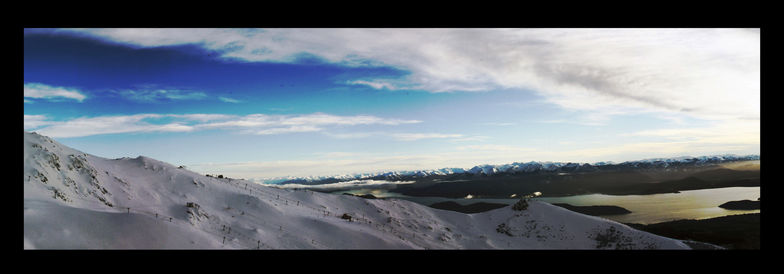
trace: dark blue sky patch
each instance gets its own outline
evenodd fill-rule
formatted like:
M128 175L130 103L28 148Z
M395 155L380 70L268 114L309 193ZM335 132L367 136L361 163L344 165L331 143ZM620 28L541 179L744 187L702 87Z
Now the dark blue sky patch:
M218 97L227 97L245 102L244 104L231 106L231 112L241 114L264 113L274 109L286 109L296 113L328 112L337 110L346 113L380 102L384 104L403 104L419 98L398 92L375 90L366 86L345 84L352 80L383 77L393 79L407 75L405 71L389 67L349 67L326 63L324 59L308 54L299 55L294 63L285 63L242 62L221 58L218 53L206 50L196 45L186 45L146 48L138 48L81 37L50 34L30 33L25 35L24 54L24 83L40 83L48 85L75 88L86 94L93 103L80 105L82 111L87 115L136 113L141 112L161 112L161 104L166 104L166 111L193 112L196 108L200 111L226 112L227 103L220 101ZM180 99L167 97L155 90L168 90L180 93ZM200 94L205 96L187 96Z

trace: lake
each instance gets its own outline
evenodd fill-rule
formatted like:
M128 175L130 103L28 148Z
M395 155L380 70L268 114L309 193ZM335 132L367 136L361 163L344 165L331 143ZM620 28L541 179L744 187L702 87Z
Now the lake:
M550 203L566 203L578 206L603 205L613 205L623 207L633 212L629 214L601 216L618 222L648 224L683 219L704 219L737 214L757 213L761 210L728 210L717 207L727 201L744 200L751 200L756 201L760 196L760 187L730 187L724 188L683 191L679 193L654 194L650 195L624 195L620 196L599 194L581 195L565 197L541 197L533 199ZM415 197L407 196L382 190L353 190L340 193L365 194L372 194L380 198L395 198L408 200L427 205L445 201L453 201L463 205L480 202L512 204L518 199L458 199L435 197Z
M731 187L725 188L684 191L676 193L645 195L628 195L618 196L598 194L584 195L569 197L559 197L537 198L539 200L551 203L567 203L580 206L595 205L617 205L633 212L629 214L605 216L603 217L624 223L637 223L646 224L663 222L681 219L704 219L737 214L757 213L761 210L728 210L718 207L725 202L737 200L751 200L756 201L760 196L760 187Z

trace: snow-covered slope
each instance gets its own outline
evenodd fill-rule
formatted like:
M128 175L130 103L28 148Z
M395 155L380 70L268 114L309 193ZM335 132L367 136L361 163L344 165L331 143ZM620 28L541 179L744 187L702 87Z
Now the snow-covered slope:
M343 195L335 195L302 190L272 188L242 180L208 177L147 157L108 159L94 156L66 147L47 137L25 131L24 136L24 247L40 249L103 248L118 249L153 248L190 249L410 249L565 249L634 248L688 249L683 242L643 232L609 220L580 214L542 202L531 202L526 210L516 212L511 206L477 214L467 214L435 209L403 200L373 200Z

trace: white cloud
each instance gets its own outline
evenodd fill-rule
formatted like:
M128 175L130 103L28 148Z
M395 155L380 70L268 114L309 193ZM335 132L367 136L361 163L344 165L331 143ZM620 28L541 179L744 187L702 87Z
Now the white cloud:
M343 133L323 132L323 134L334 138L341 139L351 139L366 138L374 136L377 136L386 133L380 132L359 132Z
M234 115L218 114L168 114L168 116L179 118L182 118L188 120L193 120L197 121L204 122L219 120L226 120L231 119L235 117Z
M198 125L199 127L204 128L251 128L269 126L279 124L274 120L274 116L262 114L251 114L244 116L228 116L224 119L213 119L212 122Z
M382 89L395 90L400 89L397 87L390 82L379 80L370 81L362 80L351 80L353 81L348 81L345 83L352 85L366 85L371 87L375 89Z
M189 163L189 167L196 171L208 173L220 172L234 178L267 178L291 176L324 176L355 173L360 172L373 172L399 170L415 170L428 167L454 166L455 161L451 157L438 154L424 154L422 155L391 155L339 158L339 159L324 157L306 160L289 160L235 163Z
M286 125L302 125L306 124L319 125L328 125L332 124L337 125L367 125L371 124L394 125L406 124L421 123L419 120L411 120L389 119L366 115L348 116L339 116L320 113L314 113L314 114L295 116L280 116L280 123Z
M219 99L219 100L224 102L231 103L240 103L243 101L227 97L221 97L223 96L217 98Z
M318 127L310 126L290 126L292 127L275 128L265 129L257 131L255 134L260 135L269 135L286 133L309 132L320 131L323 129Z
M636 142L581 148L542 149L505 145L484 145L460 146L450 151L405 154L401 155L374 154L366 153L361 155L341 154L325 154L321 157L305 160L268 161L235 163L191 163L187 165L198 172L227 174L235 178L269 178L293 176L301 177L312 176L329 176L349 174L412 170L435 169L449 167L470 168L477 165L490 164L506 164L514 162L543 161L589 163L608 161L619 162L649 158L730 154L747 155L759 150L759 144L740 142L736 143L704 143L698 140L666 140L662 141Z
M225 119L198 125L198 127L205 128L229 128L252 129L262 129L256 134L274 134L290 132L306 132L319 131L325 126L343 126L366 125L396 125L418 123L422 121L413 120L392 119L366 115L346 116L342 116L319 113L296 115L280 115L252 114L244 116L232 116L231 119Z
M396 125L422 122L414 120L391 119L365 115L349 116L340 116L321 113L299 115L278 115L252 114L243 116L219 114L142 114L119 116L83 117L65 121L50 121L43 115L24 115L24 129L35 129L41 134L53 137L78 137L102 134L108 134L142 132L183 132L214 129L235 130L249 134L266 135L322 131L326 127L381 124L379 125ZM155 119L171 118L175 120L165 124L154 124Z
M130 133L137 132L181 132L192 131L193 127L179 123L157 124L150 123L145 120L161 118L165 115L151 114L137 114L139 115L119 116L85 117L64 121L43 121L40 116L33 120L28 121L26 114L25 119L25 128L42 127L35 130L40 134L52 137L78 137L103 134Z
M484 123L481 125L494 126L504 127L509 126L516 126L517 124L518 123L510 122L486 122L488 123Z
M462 146L455 148L458 150L476 150L482 151L505 152L528 152L535 151L535 149L508 145L485 144L483 145L472 145Z
M24 130L30 130L51 124L51 122L45 120L47 120L47 119L45 115L24 115Z
M167 100L198 100L206 98L208 96L203 92L174 89L146 89L137 89L113 90L112 92L121 96L127 99L144 102L157 102Z
M338 152L315 154L313 158L305 160L294 160L236 163L191 163L187 165L200 172L228 174L232 178L265 178L287 176L319 176L401 170L434 169L448 167L457 167L468 168L482 164L502 164L514 162L539 161L579 162L614 161L618 162L655 157L669 157L711 155L727 153L742 154L749 154L759 150L759 131L755 126L737 127L722 122L715 125L697 128L665 129L640 131L625 134L629 137L659 137L663 140L639 140L631 139L626 143L610 143L590 144L575 142L557 145L550 148L538 148L515 145L495 144L461 145L449 150L423 153L393 154ZM408 133L396 137L406 137L410 140L427 137L450 140L468 138L458 134L420 133ZM393 133L383 132L362 132L357 134L345 133L347 138L358 134L362 137L386 136L396 138ZM287 131L279 122L262 128L281 133ZM322 134L332 135L326 129ZM29 120L40 120L30 116ZM228 127L232 129L242 127Z
M74 88L61 87L57 86L50 86L45 84L39 83L24 83L24 98L41 98L51 100L56 100L62 98L72 99L81 102L87 97L78 90ZM32 101L25 99L25 103L31 103Z
M413 141L423 139L435 139L456 138L460 138L464 136L461 134L452 134L430 133L393 133L389 135L398 140L405 141Z
M337 151L333 152L314 152L313 155L318 157L331 158L336 158L355 157L360 156L364 153L351 152Z
M492 137L488 136L474 135L476 136L468 136L451 139L450 141L455 142L481 142L485 141L490 138Z
M451 142L483 141L489 137L486 136L466 136L462 134L431 133L392 132L382 131L372 131L370 132L364 131L362 132L351 132L345 133L323 132L324 135L339 139L354 139L374 137L375 138L390 138L397 141L415 141L425 139L445 139Z
M703 142L699 140L676 140L672 141L646 142L639 142L623 144L559 151L548 151L546 154L538 151L534 155L542 155L545 157L559 159L571 159L570 161L590 162L605 161L614 161L618 162L639 159L665 157L696 156L726 154L735 154L742 155L753 154L753 151L759 151L759 144L747 143L719 143Z
M137 46L148 47L187 44L196 44L220 53L223 58L254 62L293 62L303 53L315 55L329 62L350 66L390 66L409 71L399 82L408 82L405 86L435 92L460 91L485 91L500 88L528 89L539 93L549 102L570 109L596 112L625 113L629 111L648 111L681 112L705 119L719 119L743 117L759 117L760 80L760 32L741 29L277 29L257 30L235 29L88 29L84 30L62 30ZM387 79L362 79L350 83L390 89L399 88Z
M690 141L696 144L729 144L760 145L760 131L759 122L751 122L739 120L728 120L726 121L718 122L710 126L698 127L668 128L663 129L645 130L626 134L625 136L660 137L668 140L681 141Z
M220 172L234 177L249 178L267 178L285 176L320 176L402 170L434 169L448 167L458 167L467 168L483 164L502 164L514 162L539 161L582 162L614 161L618 162L655 157L697 156L729 153L741 155L759 153L759 129L753 126L739 127L717 122L716 125L696 128L650 130L628 133L627 137L647 137L643 139L630 139L625 143L612 143L589 144L581 142L574 142L546 148L538 148L515 145L493 144L462 145L450 150L423 153L413 152L405 154L344 153L340 152L315 155L313 159L301 160L207 164L197 163L189 165L203 172ZM417 134L410 133L411 138L425 137L461 139L457 135L429 133ZM365 136L387 136L394 138L391 133L371 132ZM663 140L649 140L648 137L661 137ZM349 137L353 134L345 134Z
M165 100L199 100L208 97L204 92L175 89L167 89L144 87L146 88L135 89L109 90L108 92L115 94L127 99L145 102L155 102ZM24 91L25 103L31 103L35 102L26 98L40 98L50 100L55 100L72 99L81 102L88 97L83 92L75 88L54 86L38 83L24 83Z

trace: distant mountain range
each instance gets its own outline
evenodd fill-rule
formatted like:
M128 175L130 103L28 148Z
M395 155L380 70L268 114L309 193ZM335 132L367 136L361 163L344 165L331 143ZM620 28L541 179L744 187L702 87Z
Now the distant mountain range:
M610 162L585 163L541 162L534 161L528 162L516 162L508 164L490 165L478 165L469 169L459 168L446 168L425 170L403 171L397 171L343 175L275 178L267 179L256 179L257 182L282 185L289 184L317 185L356 180L385 180L394 181L418 179L434 176L441 177L447 175L461 174L470 176L477 175L482 176L527 174L558 174L562 175L577 172L640 170L683 169L713 165L730 162L760 160L760 155L748 155L742 156L727 154L725 155L703 156L696 157L688 156L669 158L656 158L618 163Z

